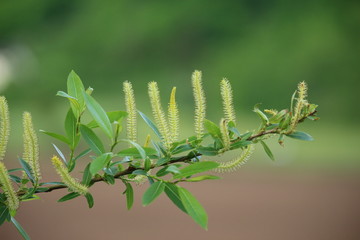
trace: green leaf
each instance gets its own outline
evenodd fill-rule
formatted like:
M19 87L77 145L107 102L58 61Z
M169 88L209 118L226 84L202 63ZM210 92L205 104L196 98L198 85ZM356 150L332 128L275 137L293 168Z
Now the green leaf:
M35 179L32 173L32 170L30 166L26 161L21 158L19 158L20 163L25 172L32 183L36 182L35 181Z
M137 158L140 157L144 158L140 155L138 148L134 147L135 148L131 148L125 149L117 153L117 156L121 157L130 156ZM157 155L157 151L155 149L146 147L142 147L142 148L145 152L145 156L153 155Z
M91 151L90 147L89 149L87 149L82 152L77 156L74 158L74 162L75 161L80 158L84 157L86 155L91 152Z
M134 200L134 194L133 189L131 184L127 182L126 183L125 181L126 189L124 193L126 194L127 208L129 211L132 208Z
M71 109L69 109L65 119L65 129L68 139L70 148L73 149L76 147L79 141L80 137L77 133L77 119Z
M0 205L0 226L10 217L10 213L7 207L8 206L3 205Z
M56 95L57 96L63 97L68 99L70 103L71 109L74 113L75 116L79 117L80 115L80 111L81 107L78 101L78 99L62 91L58 91Z
M146 151L145 151L143 147L140 146L140 145L133 141L125 139L119 141L127 142L131 144L136 148L142 159L146 159L147 157Z
M72 192L68 194L59 199L57 202L64 202L75 198L80 196L81 194L74 192Z
M18 231L25 240L30 240L30 238L26 232L22 227L15 219L16 218L11 217L11 221L14 225Z
M207 214L205 210L202 206L197 200L189 191L184 188L178 186L178 190L181 201L188 214L192 217L194 221L200 225L203 228L207 230L208 218Z
M105 153L101 155L93 160L90 165L90 172L92 176L96 174L97 172L105 167L111 158L111 157L110 153Z
M146 191L143 196L142 200L143 206L147 206L148 205L156 199L164 190L165 186L163 182L162 181L158 181L158 182L153 183Z
M84 125L80 125L80 129L81 133L85 140L88 144L93 152L98 155L105 153L105 149L101 141L93 131L89 128Z
M187 212L183 204L179 194L178 186L174 184L169 183L165 183L165 192L169 199L181 210L185 213L187 213Z
M173 155L188 151L194 149L194 147L189 144L184 144L186 145L181 145L177 146L173 151L172 149L172 154L175 154Z
M197 150L200 154L207 156L214 156L218 155L218 150L216 148L210 147L198 147Z
M308 141L312 141L314 140L312 136L304 132L296 131L290 134L285 135L288 136L288 137L300 140Z
M138 111L140 115L146 123L154 132L158 137L160 139L162 139L162 136L155 124L143 113L139 111Z
M150 159L151 158L146 158L144 162L144 170L146 171L150 170L152 163Z
M188 166L187 166L182 169L181 169L179 174L174 175L174 179L177 179L186 177L199 173L211 170L212 169L217 168L219 165L219 163L210 161L205 161L201 162L197 162Z
M71 102L71 107L73 110L75 117L78 118L83 110L85 106L84 98L83 93L85 90L84 86L79 76L73 71L71 71L68 77L67 82L67 90L69 95L77 99L79 106L77 106Z
M259 109L259 105L261 104L257 104L254 106L254 110L253 110L262 120L264 125L265 125L269 124L269 120L267 116Z
M110 112L106 112L107 115L110 121L110 123L114 123L116 121L120 123L124 117L125 118L128 115L127 112L123 111L112 111ZM87 127L91 128L95 128L99 127L99 126L95 120L94 120L87 124Z
M208 133L210 133L210 134L214 139L219 138L221 138L221 133L220 129L216 124L209 120L205 119L204 122L204 126Z
M199 176L191 178L184 180L187 182L197 182L205 180L210 180L221 179L220 177L212 175L202 175L204 176Z
M90 186L91 181L92 177L92 173L91 175L90 170L91 163L89 163L84 170L82 181L81 183L86 186Z
M137 175L142 175L146 176L149 174L145 171L140 169L136 170L135 169L132 173L132 174Z
M64 136L59 134L54 133L45 131L43 130L39 130L40 132L52 137L63 142L68 145L70 145L70 141Z
M232 150L247 146L248 145L252 144L254 142L249 141L246 141L242 140L243 141L236 142L230 145L230 149Z
M65 157L61 150L54 144L52 144L55 149L61 158L64 162L66 165L67 163L66 158Z
M94 205L94 201L93 197L90 193L86 193L88 194L85 194L85 197L87 201L89 209L90 207L91 209Z
M84 95L85 102L88 109L91 115L98 125L105 133L109 138L113 138L113 131L109 118L104 110L101 106L93 97L89 95L84 92L83 97Z
M275 159L272 152L265 142L261 141L260 142L262 146L263 146L264 150L269 157L270 159L274 161Z

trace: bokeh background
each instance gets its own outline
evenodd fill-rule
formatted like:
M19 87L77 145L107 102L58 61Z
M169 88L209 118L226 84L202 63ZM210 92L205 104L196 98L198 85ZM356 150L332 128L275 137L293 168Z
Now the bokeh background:
M41 0L34 1L0 0L0 94L6 96L10 105L12 126L9 152L5 163L10 167L18 167L17 156L22 154L21 114L25 110L32 112L36 128L59 132L63 132L63 122L68 106L66 100L54 96L58 90L66 90L66 76L73 69L80 75L85 85L95 88L93 95L108 110L124 109L122 82L129 79L133 84L139 109L150 115L146 84L150 81L158 81L165 106L172 86L177 86L177 99L180 107L184 137L192 133L193 105L190 77L193 70L202 69L208 104L208 118L216 122L221 118L219 84L222 77L227 77L233 86L239 126L242 131L257 128L257 118L251 110L255 103L263 103L261 107L282 109L288 107L290 98L298 82L305 80L309 86L309 101L319 105L320 122L306 122L299 127L315 137L312 143L287 140L285 149L270 141L276 160L272 163L259 146L251 161L238 172L222 176L223 180L186 185L204 205L210 215L209 230L204 231L178 210L163 196L147 208L140 206L140 198L147 185L139 186L136 191L136 202L133 211L126 210L122 184L112 188L100 183L94 188L95 208L88 211L83 198L59 204L55 201L66 193L62 191L41 195L42 200L24 203L17 218L34 239L169 239L328 239L360 239L359 221L360 217L359 135L360 39L360 1L323 0L315 1L258 0L192 1L118 1L72 0L55 1ZM46 181L56 178L48 159L54 153L49 136L40 135L42 161ZM8 223L0 227L0 240L21 239L14 228ZM140 140L150 130L141 125Z

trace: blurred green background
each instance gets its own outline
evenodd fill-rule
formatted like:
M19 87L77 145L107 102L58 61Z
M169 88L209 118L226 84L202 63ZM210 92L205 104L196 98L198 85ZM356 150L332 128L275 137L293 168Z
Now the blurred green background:
M124 110L122 82L129 79L134 85L138 109L151 116L147 95L147 82L158 81L162 96L163 106L166 106L172 86L177 86L177 100L179 104L184 138L193 133L193 101L190 76L195 69L202 70L208 105L207 117L217 123L222 116L219 83L222 77L227 77L233 85L239 127L241 131L257 128L258 119L251 110L256 103L263 103L261 107L281 109L289 107L291 95L299 82L305 80L309 86L309 101L318 104L320 121L301 124L300 129L309 133L315 138L314 142L302 142L288 139L285 148L278 146L275 139L269 142L277 161L271 162L259 146L251 162L239 172L225 176L223 182L194 185L195 193L208 209L211 223L209 232L204 232L162 198L152 207L135 207L135 213L126 213L123 200L119 203L120 192L115 195L114 190L104 191L106 186L100 185L94 196L99 205L92 211L87 211L82 199L61 205L53 203L65 193L46 194L45 201L26 203L19 214L24 225L36 239L48 239L48 234L40 230L42 225L55 234L52 239L86 239L99 238L108 235L107 239L130 238L121 226L131 230L132 239L143 239L148 232L162 240L157 224L164 224L174 239L184 236L190 239L353 239L359 239L360 234L357 229L360 213L358 209L360 153L358 146L360 114L358 104L360 81L360 2L335 0L301 1L273 0L178 1L70 0L55 1L43 0L0 0L0 94L6 96L10 105L12 126L10 145L11 152L6 160L9 167L17 167L16 157L22 154L21 113L26 110L32 113L36 128L57 132L63 132L63 122L68 106L67 100L54 96L58 90L66 90L67 75L73 69L80 75L85 85L94 88L93 96L108 110ZM50 167L48 159L54 152L49 137L41 135L41 157L46 168ZM17 239L18 235L9 224L0 230L0 239ZM150 130L140 123L140 142ZM40 223L33 220L34 210L44 220ZM50 181L54 178L52 171L45 171ZM185 226L189 231L181 231L176 226ZM179 224L177 217L185 219ZM240 222L242 227L232 227ZM222 193L226 200L215 193ZM71 215L74 221L66 220ZM103 222L100 229L98 219Z
M359 132L358 121L360 114L356 106L360 82L360 43L359 39L360 5L358 1L264 1L260 0L252 1L90 1L79 0L73 1L23 1L1 0L0 7L0 92L7 97L10 104L14 129L11 143L14 149L21 135L20 126L21 111L26 110L32 112L38 128L59 131L66 111L67 103L55 95L58 90L66 90L66 77L72 68L80 75L85 85L95 88L94 95L107 110L124 109L122 89L122 82L129 79L134 85L139 109L149 114L146 90L148 81L159 81L165 107L172 85L179 87L177 96L184 122L191 123L193 107L190 76L194 69L202 69L208 102L208 118L216 122L220 119L219 112L221 106L218 84L222 77L227 77L233 85L240 127L245 130L255 128L255 116L251 111L254 104L261 102L264 108L288 108L290 97L299 82L305 80L309 85L309 100L320 105L319 110L320 122L308 124L303 127L315 137L316 143L288 143L299 148L293 156L297 165L311 164L319 166L351 169L358 164L359 150L354 147ZM275 153L284 151L276 146Z

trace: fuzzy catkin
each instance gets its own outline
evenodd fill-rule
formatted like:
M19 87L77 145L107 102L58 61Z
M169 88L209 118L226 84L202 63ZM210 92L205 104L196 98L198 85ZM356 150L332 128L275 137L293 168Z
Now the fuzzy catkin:
M168 110L168 118L170 130L170 133L172 142L174 142L178 140L179 134L179 113L177 105L175 96L176 92L176 87L173 87L172 91L171 92L170 100Z
M169 129L167 121L163 110L161 105L160 96L159 90L156 82L150 82L148 85L148 92L152 109L153 115L162 137L162 141L166 149L170 149L172 143Z
M125 100L126 110L128 114L127 121L127 135L129 140L136 142L137 140L137 116L135 99L133 90L132 85L130 82L127 81L123 83L123 90L125 94Z
M1 187L3 190L6 196L7 200L7 204L10 211L16 211L16 210L19 206L19 200L15 191L11 183L9 174L3 162L0 162L0 181Z
M221 97L222 97L223 105L223 109L225 117L226 120L230 122L231 120L235 125L236 121L236 116L233 104L233 97L231 85L229 81L225 78L221 81L220 85Z
M206 112L206 103L205 94L202 85L202 75L201 71L196 70L192 75L192 81L193 91L195 103L195 131L197 138L197 139L201 139L203 137L204 133L204 123Z
M1 96L0 97L0 161L3 160L5 155L8 141L10 129L9 113L8 106L7 102L5 97Z
M37 136L36 134L33 126L31 114L28 112L24 112L23 117L23 121L24 135L23 133L24 149L23 158L30 166L32 170L32 172L34 176L37 181L41 180L41 176L39 160L39 148Z
M251 155L254 149L253 145L250 145L244 149L240 156L232 160L224 162L219 162L220 165L213 171L224 173L222 172L230 172L235 171L238 169L247 162Z
M59 175L64 183L71 191L76 192L80 194L85 195L88 193L88 188L80 183L74 178L69 174L68 170L63 163L57 156L53 156L52 161L54 168L55 166L56 171Z

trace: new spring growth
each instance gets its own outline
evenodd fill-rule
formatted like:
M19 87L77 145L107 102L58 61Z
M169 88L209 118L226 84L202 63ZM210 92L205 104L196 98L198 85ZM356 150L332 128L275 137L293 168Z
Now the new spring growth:
M204 133L204 123L206 111L206 101L204 91L202 85L202 75L201 71L195 70L193 74L192 75L192 81L193 91L195 103L195 134L196 132L197 139L201 139L203 137Z
M225 117L225 118L228 122L232 121L235 125L236 123L236 116L233 104L233 97L231 85L229 81L225 78L223 78L220 84L221 95L223 103L223 109Z
M218 161L220 165L215 169L216 172L220 172L220 173L236 171L238 169L247 162L251 155L254 149L253 145L250 145L244 149L240 156L232 160L224 162L220 162Z
M15 191L11 183L9 174L3 162L0 162L0 183L5 194L7 199L7 205L10 211L16 211L16 210L19 206L19 200Z
M160 132L162 139L161 139L166 149L170 149L172 143L169 129L167 121L163 110L161 106L160 96L157 84L156 82L150 82L148 85L148 92L152 109L153 115Z
M52 161L54 168L55 166L56 171L60 176L60 177L64 183L71 191L84 195L86 195L88 192L88 188L80 183L74 178L71 176L70 175L67 168L63 163L57 156L53 156Z
M170 131L172 143L178 140L179 134L179 113L177 105L175 96L176 92L176 87L173 87L173 88L171 92L170 100L168 110L168 116Z
M290 125L290 131L294 131L298 123L298 122L302 116L302 111L304 107L307 103L306 96L307 98L307 84L303 81L298 84L297 95L296 103L293 112L294 110Z
M24 112L23 117L23 121L24 135L23 133L24 149L23 158L30 166L32 170L32 172L36 180L39 181L41 178L39 159L39 149L38 140L34 130L31 114L28 112Z
M127 121L127 135L129 140L136 142L137 138L137 113L134 94L133 90L132 85L130 82L127 81L123 83L123 90L125 94L125 100L126 110L128 114Z
M9 135L10 128L9 115L8 105L5 97L1 96L0 97L0 162L4 158L6 151Z
M230 148L231 140L229 134L228 125L228 121L226 119L222 118L220 121L220 128L221 136L223 144L223 149L220 151L223 152L228 151Z

